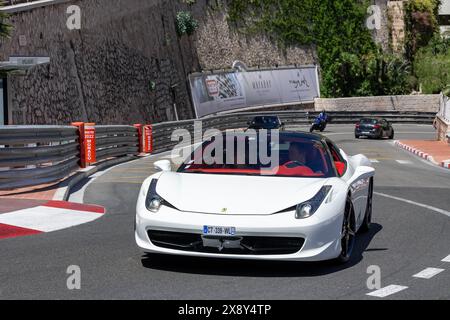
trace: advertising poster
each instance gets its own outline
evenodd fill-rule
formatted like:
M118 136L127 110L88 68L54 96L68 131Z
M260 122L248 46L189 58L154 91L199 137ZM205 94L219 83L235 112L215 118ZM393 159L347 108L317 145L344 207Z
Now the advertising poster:
M260 107L298 103L308 103L313 102L315 98L320 97L320 91L318 78L318 74L316 66L308 66L299 68L282 68L271 70L261 70L245 72L226 72L214 74L203 74L191 75L189 79L194 107L198 118L208 115L233 110L237 110L252 107Z

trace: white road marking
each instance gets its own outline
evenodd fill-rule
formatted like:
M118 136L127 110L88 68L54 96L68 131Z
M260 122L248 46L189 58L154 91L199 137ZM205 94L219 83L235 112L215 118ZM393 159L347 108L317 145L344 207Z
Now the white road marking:
M368 159L373 163L378 163L380 162L376 159Z
M382 193L376 192L374 192L374 194L388 198L400 201L414 205L425 208L429 210L437 212L445 215L449 217L450 217L450 212L442 209L431 206L424 204L416 202L406 199L393 196Z
M413 164L413 162L408 160L396 160L396 162L398 162L400 164Z
M412 277L425 279L430 279L436 275L444 271L446 269L434 268L427 268L414 275Z
M450 262L450 255L449 255L443 259L442 262Z
M404 290L408 288L409 287L397 285L390 285L386 287L380 289L366 294L366 295L371 296L382 298L386 297L393 294L397 293Z
M97 213L57 208L47 207L36 207L7 213L0 215L0 223L23 228L37 230L37 231L48 232L59 230L90 222L102 217L102 215Z

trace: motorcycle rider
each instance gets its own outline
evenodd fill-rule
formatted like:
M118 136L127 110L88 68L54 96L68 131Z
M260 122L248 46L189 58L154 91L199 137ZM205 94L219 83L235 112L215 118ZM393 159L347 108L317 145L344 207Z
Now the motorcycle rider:
M323 110L318 116L311 127L310 132L314 132L312 131L317 130L323 131L323 130L326 126L326 125L329 121L329 117L325 110ZM323 127L320 126L324 125L323 126Z
M324 121L322 122L328 122L328 116L325 110L324 110L319 114L318 118L320 121L320 122Z

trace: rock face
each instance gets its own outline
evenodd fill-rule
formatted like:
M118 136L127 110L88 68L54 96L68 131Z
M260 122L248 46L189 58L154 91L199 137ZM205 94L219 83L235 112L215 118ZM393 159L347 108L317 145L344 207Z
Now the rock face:
M0 58L5 61L11 56L48 56L51 60L50 65L35 67L22 76L9 75L10 124L67 124L73 121L94 122L98 124L118 124L151 123L174 120L192 118L194 114L190 100L187 79L189 73L213 69L229 69L234 60L241 60L251 67L262 67L291 64L308 64L316 62L314 50L310 48L289 48L281 50L262 36L248 39L233 32L226 20L226 6L212 10L208 0L197 0L194 5L188 6L181 1L165 0L80 0L76 1L57 1L51 5L13 13L11 19L14 29L11 39L1 41ZM176 30L176 13L181 10L190 10L201 25L195 35L178 37ZM71 15L66 12L70 5L78 5L81 10L81 30L71 30L67 29L67 21Z
M318 59L314 49L310 47L289 47L282 51L274 45L268 38L263 35L259 35L248 38L232 29L227 22L226 17L226 11L208 11L204 22L198 32L197 50L201 67L205 70L214 70L224 68L230 68L235 60L239 60L244 62L251 67L264 67L268 66L273 67L277 65L302 65L317 63Z
M401 54L404 52L405 32L405 27L404 14L405 16L404 7L404 1L389 1L388 5L389 11L389 17L391 25L390 24L391 34L391 39L392 51L395 53Z

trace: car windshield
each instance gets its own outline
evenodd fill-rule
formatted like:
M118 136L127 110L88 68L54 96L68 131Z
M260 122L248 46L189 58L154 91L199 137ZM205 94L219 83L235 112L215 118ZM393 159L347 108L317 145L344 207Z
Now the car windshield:
M210 141L205 142L192 153L177 172L188 173L220 174L239 175L272 176L305 177L334 177L336 174L325 145L319 140L303 136L289 135L281 135L276 139L270 135L253 135L240 134L232 136L217 136Z
M362 124L371 124L373 125L378 123L378 120L376 119L363 119L359 122Z

